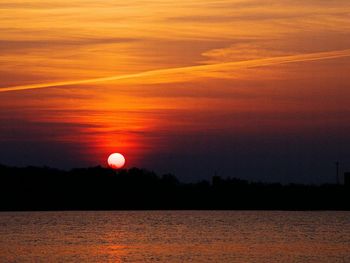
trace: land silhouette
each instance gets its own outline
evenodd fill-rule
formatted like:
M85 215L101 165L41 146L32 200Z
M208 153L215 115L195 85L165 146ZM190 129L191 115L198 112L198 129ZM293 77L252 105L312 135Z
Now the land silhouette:
M88 168L78 168L67 171L45 167L27 167L19 168L0 165L0 211L83 210L130 210L167 209L172 210L181 209L256 210L350 210L350 187L346 185L327 184L319 185L312 185L268 183L251 182L237 178L213 176L211 181L201 181L194 183L181 183L173 174L166 174L159 176L153 172L142 169L134 168L117 171L99 166Z

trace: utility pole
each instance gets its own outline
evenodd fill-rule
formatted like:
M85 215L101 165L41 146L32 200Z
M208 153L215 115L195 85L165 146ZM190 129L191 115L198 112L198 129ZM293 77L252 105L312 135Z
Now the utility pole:
M335 164L336 164L336 184L339 185L340 184L339 175L339 163L337 160Z

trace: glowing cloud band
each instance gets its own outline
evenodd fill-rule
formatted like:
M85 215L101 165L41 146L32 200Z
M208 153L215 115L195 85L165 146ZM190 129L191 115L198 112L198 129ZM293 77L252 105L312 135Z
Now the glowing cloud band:
M182 81L186 79L186 74L188 74L187 79L195 78L199 76L204 77L210 73L215 73L220 71L238 69L259 67L290 63L321 60L338 58L350 56L350 49L341 50L325 52L321 52L304 54L285 56L266 58L234 62L229 62L213 64L183 67L152 70L138 73L96 78L87 79L56 82L41 83L0 88L0 92L5 92L26 90L39 89L54 87L96 83L101 82L115 81L130 80L146 78L152 77L151 83L165 83L174 82L174 79L168 78L171 75L181 74L176 81ZM157 80L160 76L167 76L167 78L161 78Z

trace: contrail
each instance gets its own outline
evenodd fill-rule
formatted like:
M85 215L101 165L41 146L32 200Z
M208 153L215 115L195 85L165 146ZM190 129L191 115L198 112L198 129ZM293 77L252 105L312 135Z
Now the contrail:
M178 81L185 80L185 74L189 74L190 77L194 78L196 74L201 74L213 72L213 73L226 70L250 68L274 65L281 64L311 61L330 59L350 56L350 49L322 52L294 55L257 59L244 61L219 63L213 64L193 66L159 69L136 73L121 75L117 75L105 77L77 80L32 84L0 88L0 92L5 92L27 90L74 85L113 81L130 80L135 80L150 77L152 77L152 81L157 83L157 79L153 77L162 76L168 76L174 74L180 74ZM169 78L164 79L158 81L162 82L174 82Z

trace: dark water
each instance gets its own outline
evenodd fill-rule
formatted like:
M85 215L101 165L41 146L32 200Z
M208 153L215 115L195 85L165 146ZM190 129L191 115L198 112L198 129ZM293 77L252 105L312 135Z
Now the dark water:
M136 211L134 212L10 212L0 213L0 262L318 262L350 262L350 212L290 212L236 211Z

